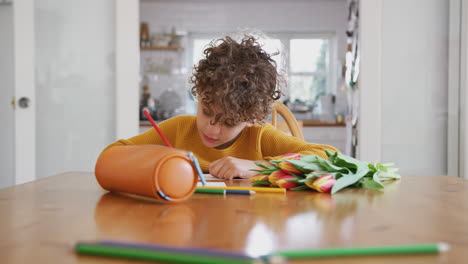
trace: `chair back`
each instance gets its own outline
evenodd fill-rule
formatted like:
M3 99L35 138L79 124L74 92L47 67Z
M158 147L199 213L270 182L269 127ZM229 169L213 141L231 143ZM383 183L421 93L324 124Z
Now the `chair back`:
M302 129L294 115L290 110L289 108L285 106L282 102L278 101L275 101L274 110L273 108L272 115L272 122L271 120L272 125L276 128L278 128L278 120L277 118L279 114L284 120L288 128L292 135L293 136L298 138L302 140L304 140Z

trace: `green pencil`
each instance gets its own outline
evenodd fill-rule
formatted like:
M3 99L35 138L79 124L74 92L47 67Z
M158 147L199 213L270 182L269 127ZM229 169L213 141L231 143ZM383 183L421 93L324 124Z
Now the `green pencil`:
M184 254L180 252L159 251L148 249L124 247L125 246L114 246L98 244L78 243L75 246L75 251L79 254L87 255L106 256L110 257L132 259L156 261L162 261L175 263L198 264L217 264L221 263L226 264L247 264L254 263L255 260L251 259L228 257L224 257L211 255L189 254Z
M441 242L440 243L432 244L407 245L395 246L366 247L333 248L306 250L285 251L281 251L262 257L263 258L267 258L273 255L279 255L284 257L293 259L300 258L314 258L335 257L358 256L384 255L421 254L426 254L444 252L449 250L449 244Z

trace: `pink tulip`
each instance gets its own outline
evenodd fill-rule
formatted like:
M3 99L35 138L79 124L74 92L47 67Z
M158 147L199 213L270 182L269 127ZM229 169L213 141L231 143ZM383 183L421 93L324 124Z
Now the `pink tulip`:
M284 172L290 174L290 173L300 175L298 174L302 174L302 172L289 162L285 161L283 161L277 164L277 166Z
M258 174L260 175L252 176L254 177L250 178L251 182L255 182L260 181L268 180L268 177L270 176L266 175Z
M296 182L288 181L290 179L296 179L296 177L292 175L282 175L276 182L277 186L281 188L290 189L294 188L299 186L300 184Z
M330 174L324 174L312 182L306 182L306 185L319 192L328 193L330 192L336 181L336 179Z
M290 175L280 170L272 173L268 176L268 179L273 186L278 186L277 183L277 181L283 176L288 175Z

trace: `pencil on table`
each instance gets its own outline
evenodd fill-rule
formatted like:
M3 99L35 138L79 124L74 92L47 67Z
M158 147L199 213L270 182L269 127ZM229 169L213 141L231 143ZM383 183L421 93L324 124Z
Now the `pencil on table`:
M279 188L259 187L238 187L230 186L226 187L214 186L200 186L196 188L199 189L209 189L228 190L243 190L254 191L257 193L261 193L259 192L266 193L285 193L286 191L287 190L283 188Z
M336 257L365 256L382 255L399 255L422 254L431 254L449 251L450 246L446 243L440 242L442 243L430 244L400 245L396 246L387 246L365 247L355 247L333 248L302 250L281 251L261 257L264 258L268 258L274 255L282 256L291 259L313 258Z
M257 192L250 190L231 190L217 189L213 189L197 188L195 192L195 193L199 193L218 194L244 194L249 195L254 194Z
M150 249L146 248L124 245L116 245L92 243L86 243L82 242L75 245L75 252L79 254L86 255L105 256L109 257L156 261L161 261L175 263L200 264L216 264L220 263L233 264L249 264L255 261L253 258L235 257L222 256L211 254L188 252L175 251Z
M150 244L127 242L107 240L104 240L96 243L102 245L115 246L119 246L133 248L137 248L154 250L176 252L180 253L195 254L203 254L224 257L228 257L246 259L253 259L245 254L224 251L212 249L202 248L186 247L180 248L182 247L173 247L161 245L154 244Z

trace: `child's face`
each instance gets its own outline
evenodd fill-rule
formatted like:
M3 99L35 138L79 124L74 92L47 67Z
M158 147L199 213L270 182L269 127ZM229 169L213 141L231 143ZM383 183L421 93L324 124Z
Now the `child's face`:
M217 123L213 125L210 123L220 111L215 107L211 107L209 108L205 106L200 102L198 105L197 114L197 126L200 137L205 146L213 148L222 149L226 148L232 145L245 127L247 126L247 122L242 122L234 126L230 126L222 121Z

